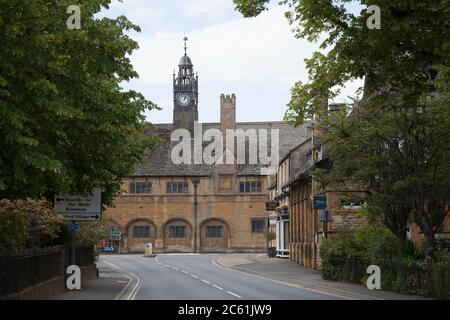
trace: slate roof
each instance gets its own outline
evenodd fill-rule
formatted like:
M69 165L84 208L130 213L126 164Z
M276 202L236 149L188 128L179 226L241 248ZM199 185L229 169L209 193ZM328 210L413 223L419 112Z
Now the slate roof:
M154 127L146 132L147 135L153 135L157 134L164 142L155 146L147 152L142 163L135 168L133 176L144 176L163 177L172 176L176 177L191 176L210 176L213 172L213 166L205 164L174 164L171 159L171 151L176 142L170 142L170 136L173 127L172 124L153 124ZM236 122L236 128L245 130L250 129L279 129L279 141L280 145L279 156L281 160L289 151L307 138L307 124L297 127L291 126L284 122L278 121L272 122ZM264 166L257 164L246 164L238 164L238 175L260 175L260 169ZM220 123L202 123L203 131L212 128L220 129ZM270 133L269 135L269 144L270 142Z

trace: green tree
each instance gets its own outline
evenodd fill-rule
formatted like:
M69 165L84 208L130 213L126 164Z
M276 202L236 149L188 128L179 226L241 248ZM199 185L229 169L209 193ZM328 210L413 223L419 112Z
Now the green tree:
M31 199L14 201L3 199L0 203L0 255L5 254L15 254L19 253L24 249L33 249L53 246L57 240L61 240L66 225L62 217L55 212L50 202L43 200L35 200ZM65 244L61 242L57 244Z
M79 230L77 230L77 244L82 245L96 245L100 240L109 238L110 225L104 218L100 221L90 222L81 222Z
M439 230L449 212L450 192L448 186L450 182L450 149L443 146L450 144L450 109L448 105L450 96L442 86L439 94L425 95L417 105L407 108L398 106L397 101L384 95L377 97L376 102L362 102L354 107L349 117L345 114L327 124L329 131L325 141L330 147L330 156L333 162L333 169L326 177L327 183L356 183L361 182L370 192L368 203L368 211L381 219L384 224L395 234L403 245L406 239L406 225L410 220L417 223L426 237L428 245L428 257L432 256L434 248L434 236Z
M109 203L120 190L121 177L128 175L153 140L145 137L144 130L147 125L142 112L157 106L133 90L124 91L120 84L138 76L130 62L129 56L139 45L126 34L132 31L139 31L139 27L133 24L123 16L114 19L93 17L103 8L107 8L111 0L80 0L75 2L68 0L51 1L33 0L0 0L0 151L0 198L51 197L54 192L85 192L96 186L105 192L105 203ZM67 7L76 3L81 9L81 29L70 29L65 25L68 18Z
M436 0L425 1L417 0L358 0L282 0L281 4L288 5L286 15L293 27L296 36L311 41L320 41L321 52L315 52L306 62L310 81L306 83L297 82L292 89L292 97L285 115L286 119L297 125L316 114L324 120L323 101L338 95L342 87L347 81L365 78L363 101L353 109L349 120L345 116L336 123L328 123L331 134L327 141L331 144L331 158L334 164L333 175L336 180L347 179L354 183L365 183L372 194L370 206L371 210L382 214L384 222L400 239L404 239L406 221L412 216L426 236L428 243L428 256L432 257L434 237L449 211L449 151L447 147L449 139L449 117L448 72L450 65L450 7L446 1ZM234 0L236 7L245 16L254 16L265 10L269 1ZM371 15L366 8L371 5L377 5L381 10L381 29L371 29L367 27L367 20Z
M306 83L298 82L292 89L292 97L286 113L286 118L296 124L300 124L319 110L324 100L338 95L345 82L369 76L370 81L366 81L366 90L371 92L384 87L402 88L405 102L415 105L422 93L428 92L434 65L448 65L450 60L450 27L449 23L450 7L447 1L437 0L424 1L420 0L283 0L279 2L287 7L286 17L291 24L296 37L316 42L320 40L320 47L322 51L313 53L311 58L306 61L310 81ZM271 0L233 0L237 9L246 17L256 16L265 10ZM381 9L381 29L368 29L367 22L372 15L366 8L375 4Z

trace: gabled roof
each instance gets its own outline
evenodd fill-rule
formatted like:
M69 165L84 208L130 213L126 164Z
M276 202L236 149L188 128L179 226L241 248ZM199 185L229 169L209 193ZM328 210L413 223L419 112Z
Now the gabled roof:
M146 131L146 135L158 135L164 143L155 146L147 152L142 163L135 167L133 176L153 176L158 177L179 176L208 176L213 174L213 166L204 164L174 164L171 159L171 153L172 147L178 142L170 142L170 136L173 128L172 124L153 124L154 127ZM279 130L279 158L284 157L293 148L307 138L307 131L306 124L298 127L294 127L284 122L277 121L273 122L240 122L236 123L236 129L241 129L245 130L250 129L275 129ZM260 175L263 166L259 164L251 164L247 163L237 165L238 171L238 175ZM212 128L220 129L220 123L202 123L203 131ZM270 133L268 139L270 144Z

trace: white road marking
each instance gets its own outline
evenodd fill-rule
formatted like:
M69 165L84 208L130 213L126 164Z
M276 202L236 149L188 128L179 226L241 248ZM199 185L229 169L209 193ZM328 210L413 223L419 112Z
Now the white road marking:
M330 296L336 297L340 299L349 300L359 300L363 299L365 300L369 299L382 300L386 300L381 298L351 293L354 295L360 296L360 298L352 298L344 295L328 292L324 290L310 288L308 287L287 282L270 278L268 278L258 275L219 265L213 258L212 264L219 268L233 272L239 273L248 276L250 276L264 280L288 286L297 288L303 290ZM349 293L344 291L345 294ZM342 291L344 290L339 290Z
M216 285L214 285L212 286L220 290L222 290L224 289Z
M197 279L199 279L199 277L195 275L191 274L191 277L193 277Z
M170 266L166 264L164 264L165 267L169 267L170 269Z
M175 267L170 267L173 269L177 271L179 271L179 269Z
M227 291L227 293L236 297L241 298L242 298L242 297L230 291Z
M165 253L167 254L162 254L160 255L169 256L178 256L193 255L200 255L200 253Z
M184 272L182 273L189 274L187 271L183 270L180 271Z
M138 291L140 290L141 284L140 278L132 273L114 264L107 261L103 261L107 264L108 264L117 270L122 271L122 272L127 274L129 276L126 276L130 279L127 284L116 297L115 300L119 300L126 291L130 286L135 278L136 282L136 283L129 293L125 300L134 300Z
M206 280L202 279L201 280L201 281L207 284L210 284L210 282Z

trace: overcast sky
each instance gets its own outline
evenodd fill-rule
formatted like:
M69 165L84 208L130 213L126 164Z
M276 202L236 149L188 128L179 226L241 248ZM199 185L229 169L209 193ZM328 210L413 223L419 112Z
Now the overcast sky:
M185 34L189 39L188 53L194 63L194 70L199 73L199 121L204 122L219 122L220 93L228 94L235 93L237 97L237 121L258 121L281 120L290 98L290 89L297 80L307 81L304 59L309 57L319 46L295 38L284 15L287 7L279 6L275 0L270 9L256 18L244 19L239 12L235 11L231 0L126 0L122 3L113 0L112 6L101 14L113 17L123 14L141 27L142 32L130 34L139 43L140 49L131 56L132 62L140 77L123 86L127 88L134 88L164 109L157 111L152 111L147 114L148 120L154 123L172 123L173 102L172 97L172 74L184 52L182 40ZM349 84L338 101L342 100L349 95L354 95L354 91L361 83Z

